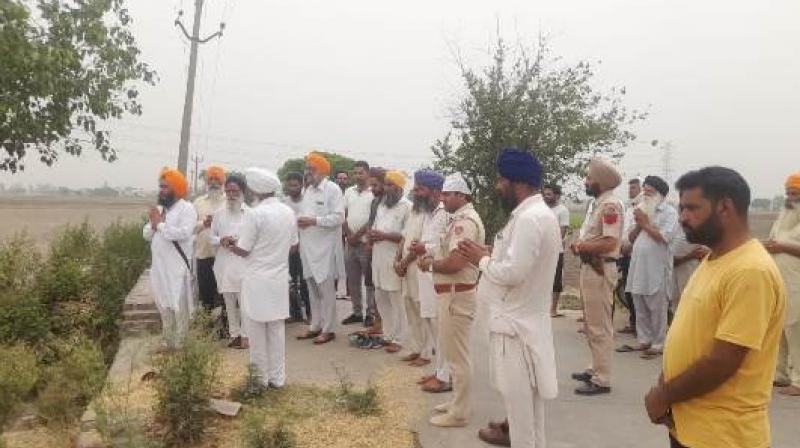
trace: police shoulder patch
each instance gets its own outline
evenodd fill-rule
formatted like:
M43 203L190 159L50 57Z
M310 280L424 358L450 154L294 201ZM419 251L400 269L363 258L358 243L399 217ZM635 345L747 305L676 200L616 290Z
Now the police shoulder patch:
M616 207L611 204L607 204L603 210L603 220L604 224L609 225L616 224L619 220L620 214Z

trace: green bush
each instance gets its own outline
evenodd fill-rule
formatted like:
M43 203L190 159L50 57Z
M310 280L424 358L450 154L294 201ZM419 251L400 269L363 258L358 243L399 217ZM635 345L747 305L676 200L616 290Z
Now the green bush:
M36 250L34 242L23 232L13 236L0 243L0 295L7 296L12 296L32 291L35 287L38 276L42 266L42 255Z
M28 396L39 379L39 370L36 357L30 349L22 345L0 346L0 429L21 400Z
M33 345L38 345L47 339L50 329L50 323L46 307L42 305L31 292L17 295L5 294L0 293L0 343L9 343L23 342Z
M256 411L246 415L244 419L241 431L241 439L242 445L246 448L294 448L297 446L295 434L290 431L285 422L279 421L274 424L269 424L266 420L264 413Z
M357 416L367 416L377 414L381 412L380 401L379 395L376 387L371 383L362 391L355 390L353 384L342 370L337 369L337 374L339 378L339 383L335 395L335 401L338 406Z
M92 405L96 413L96 426L106 446L117 448L160 448L162 444L148 437L144 415L132 409L129 404L130 394L130 388L122 390L114 389L106 389L103 395L94 401Z
M37 283L42 300L46 303L54 303L64 301L76 301L84 299L88 296L89 289L89 264L95 253L98 244L96 235L89 225L85 222L79 226L66 226L58 232L51 244L48 259Z
M83 336L79 335L57 342L56 355L59 359L45 369L45 385L40 393L36 404L39 414L50 424L68 424L80 417L86 406L95 394L102 389L105 378L105 366L102 354L99 347Z
M261 397L267 392L268 388L264 383L261 375L254 364L248 364L248 373L242 384L233 391L232 395L235 400L242 402L252 402Z
M218 372L220 357L218 346L211 338L205 328L208 318L199 313L201 317L193 323L193 327L187 337L183 348L172 354L156 359L156 389L157 395L156 414L166 430L166 439L171 445L180 446L202 440L206 429L206 423L211 414L209 403L212 393L218 386Z

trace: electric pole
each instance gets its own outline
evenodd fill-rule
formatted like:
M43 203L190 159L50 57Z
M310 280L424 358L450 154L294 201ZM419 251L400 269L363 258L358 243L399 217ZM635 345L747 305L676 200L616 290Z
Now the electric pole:
M203 160L204 160L202 156L196 154L192 156L193 168L191 175L192 183L192 190L195 195L198 191L199 165Z
M666 182L671 185L672 182L673 164L672 142L666 142L662 145L663 155L663 174Z
M182 122L181 135L178 160L178 170L185 175L187 174L188 155L195 83L197 64L198 45L205 43L216 37L221 37L225 27L225 23L221 23L218 31L203 39L200 38L200 29L203 4L204 0L195 0L195 12L191 36L181 21L183 10L179 11L178 16L175 21L175 26L178 26L186 37L191 43L189 64Z

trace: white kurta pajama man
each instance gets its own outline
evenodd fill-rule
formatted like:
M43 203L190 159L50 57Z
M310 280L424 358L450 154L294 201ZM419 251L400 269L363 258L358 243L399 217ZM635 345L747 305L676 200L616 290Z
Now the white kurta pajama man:
M560 228L555 216L543 200L542 196L537 194L526 199L515 208L505 226L496 237L491 257L484 257L479 264L482 274L478 288L478 299L487 304L489 315L490 347L490 370L493 383L503 398L509 422L511 446L515 448L543 448L545 444L543 400L555 398L558 392L550 312L552 284L561 246Z
M800 388L800 258L786 253L772 255L780 271L786 287L787 297L786 317L784 327L776 369L776 379L780 381L788 381L794 386ZM770 234L770 239L780 242L795 244L800 244L800 212L794 209L788 210L784 209L774 224Z
M289 303L288 290L289 274L288 257L292 245L297 244L297 230L295 214L290 208L273 196L264 200L246 213L243 221L237 246L251 253L245 258L246 264L242 284L241 304L243 316L246 322L245 330L249 338L250 348L250 363L256 367L264 384L281 388L285 383L285 319L289 317Z
M627 282L626 291L632 294L635 305L638 342L655 350L663 350L666 335L670 298L673 292L672 276L674 261L669 243L679 228L677 211L665 199L656 207L651 221L666 242L657 241L643 230L639 234L633 244Z
M434 352L434 339L430 325L430 320L423 319L421 312L419 281L419 270L415 259L409 265L405 275L401 281L405 308L408 325L408 333L406 348L412 353L419 354L422 359L432 360ZM406 257L410 251L411 244L415 241L423 242L423 228L432 218L431 214L424 211L416 211L412 209L403 229L403 244L402 257ZM433 285L431 276L431 290Z
M218 291L223 297L225 304L229 328L230 338L244 337L245 333L241 329L241 319L240 298L242 278L245 266L245 260L226 249L218 249L214 265L214 270ZM210 232L208 237L212 246L219 247L221 239L225 237L231 237L238 241L240 229L245 211L250 209L246 204L242 204L241 208L235 212L230 210L225 206L214 214Z
M372 255L372 279L376 289L375 294L377 308L382 320L384 340L389 343L403 344L407 335L407 316L402 293L402 286L401 279L394 270L394 262L396 258L399 243L388 241L378 241L373 244ZM411 202L402 197L397 204L390 208L385 205L385 197L377 209L373 229L386 233L401 233L405 225L411 209Z
M337 249L342 246L342 230L341 226L344 221L344 202L340 187L326 178L317 186L310 185L304 191L299 217L316 217L316 225L299 230L300 250L304 276L307 280L312 315L310 328L311 332L334 333L336 328L336 299L335 280L341 277L345 281L341 271L344 264L342 251Z
M150 282L156 305L161 316L163 336L167 347L174 348L181 347L195 303L192 297L192 273L173 242L177 242L190 262L193 256L194 230L197 219L197 215L193 206L183 199L179 199L168 209L162 209L163 220L154 231L149 222L143 227L143 237L151 243L152 262L150 272Z

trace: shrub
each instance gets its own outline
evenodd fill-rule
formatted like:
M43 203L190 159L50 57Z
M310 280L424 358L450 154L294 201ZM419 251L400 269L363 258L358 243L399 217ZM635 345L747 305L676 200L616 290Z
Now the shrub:
M218 386L218 370L220 359L218 347L205 330L208 317L199 312L199 317L194 323L187 337L183 348L175 353L156 360L156 390L157 394L156 415L165 427L167 441L173 445L183 445L201 440L204 435L207 420L210 416L209 400L212 393Z
M17 295L0 293L0 343L9 343L24 342L36 346L46 339L49 333L50 323L46 309L32 293L21 293Z
M279 421L274 424L268 424L264 415L260 412L253 412L245 416L241 432L241 437L242 445L247 448L294 448L297 446L295 434L290 431L285 422Z
M379 396L377 389L373 384L368 384L364 391L360 391L354 390L354 385L343 372L337 369L337 373L339 378L339 384L337 389L335 398L336 404L351 413L357 416L365 416L378 414L381 410Z
M108 389L102 396L95 400L92 406L96 413L96 426L106 446L117 448L157 448L163 445L148 437L145 424L145 420L142 414L131 409L129 405L130 388L124 390Z
M73 301L85 299L89 291L89 264L94 255L98 245L97 238L94 232L85 221L81 226L65 226L57 235L51 244L48 258L37 285L44 303L51 303L63 301Z
M84 409L94 395L102 389L105 377L105 366L101 351L96 345L83 336L77 335L57 343L56 348L57 361L48 367L45 372L46 385L39 395L37 402L37 406L39 413L48 423L67 424L80 417Z
M268 388L264 383L260 374L254 364L248 364L248 373L242 385L235 389L232 395L237 401L244 402L251 402L263 396L268 389Z
M42 265L42 256L35 248L35 243L23 232L14 236L0 243L0 294L10 296L29 292L33 290Z
M22 345L0 346L0 428L4 424L15 408L33 389L39 378L39 369L37 365L37 359L30 349Z

